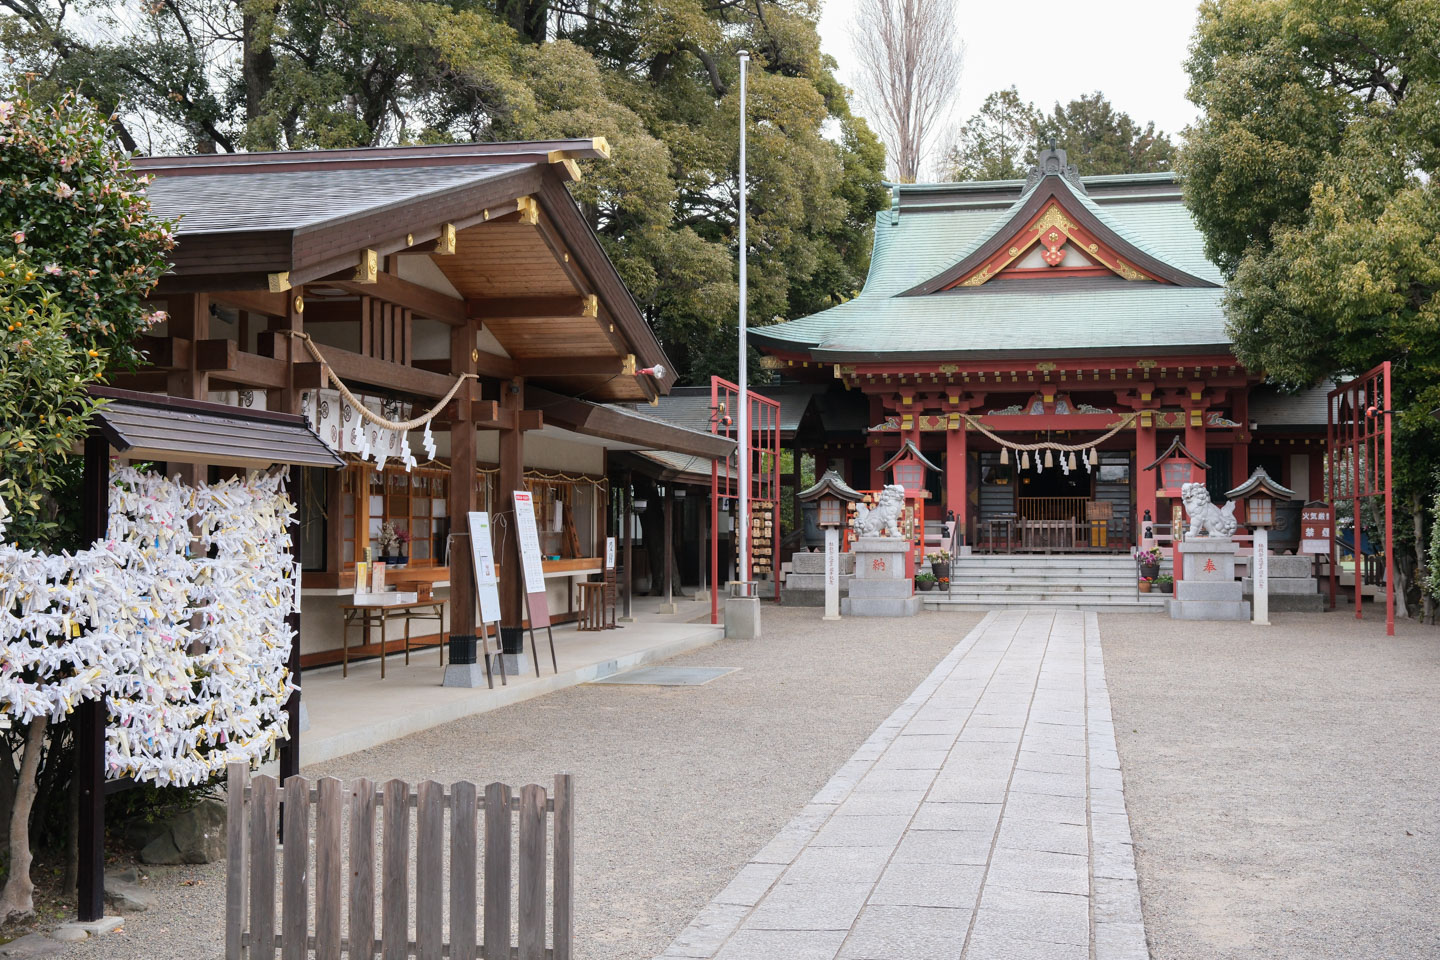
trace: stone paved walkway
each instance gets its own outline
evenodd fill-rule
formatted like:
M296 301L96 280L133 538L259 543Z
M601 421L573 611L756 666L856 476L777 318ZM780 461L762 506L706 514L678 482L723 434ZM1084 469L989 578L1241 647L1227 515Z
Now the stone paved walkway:
M810 802L737 876L661 956L723 960L1111 960L1137 960L1148 957L1095 613L1005 611L989 614L939 665Z

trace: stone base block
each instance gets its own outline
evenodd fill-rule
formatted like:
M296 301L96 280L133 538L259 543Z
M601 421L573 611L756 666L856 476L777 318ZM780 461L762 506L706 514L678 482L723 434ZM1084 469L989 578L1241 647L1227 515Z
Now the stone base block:
M824 591L825 586L825 578L823 574L802 574L793 572L786 577L781 591L793 589L807 591L814 590ZM839 584L842 594L846 591L850 582L854 579L852 575L842 574L839 579Z
M1268 594L1273 597L1284 595L1298 596L1319 595L1319 584L1315 579L1308 577L1301 579L1277 578L1272 575L1270 580ZM1247 595L1253 594L1253 580L1249 577L1241 578L1242 592Z
M1271 593L1268 599L1269 612L1273 613L1282 612L1320 613L1325 611L1326 598L1318 593L1300 595L1292 594L1279 594ZM1244 599L1253 603L1253 594L1246 593Z
M1174 594L1176 599L1182 601L1238 601L1241 595L1240 584L1235 581L1222 582L1208 581L1193 581L1183 580L1175 583Z
M825 568L825 555L823 551L808 553L796 552L791 559L791 576L799 574L816 576L823 579ZM855 558L853 553L840 553L838 557L841 576L853 574L855 569Z
M917 595L906 598L878 598L848 597L841 600L842 616L871 617L907 617L916 615L923 607L922 598Z
M910 579L892 580L869 580L857 578L851 581L848 595L853 598L870 598L903 599L909 597L915 592Z
M506 674L510 677L530 674L534 670L530 654L526 651L519 654L500 654L504 659ZM498 672L498 668L492 661L492 668ZM483 676L483 663L480 667Z
M124 918L119 916L106 916L96 921L70 921L59 926L52 933L52 938L58 941L71 942L118 931L123 931Z
M1251 620L1251 606L1248 602L1234 601L1190 600L1192 601L1172 600L1167 604L1171 619L1188 620L1245 621Z
M729 597L724 600L724 636L728 639L737 639L756 640L761 638L761 622L760 601L758 597Z
M448 663L445 669L442 686L471 688L484 687L488 686L483 663ZM498 672L498 666L492 663L492 669Z

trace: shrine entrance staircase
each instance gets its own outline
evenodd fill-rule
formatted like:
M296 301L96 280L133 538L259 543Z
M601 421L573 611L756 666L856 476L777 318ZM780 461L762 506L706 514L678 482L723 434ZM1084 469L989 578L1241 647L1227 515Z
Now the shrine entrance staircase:
M1165 596L1157 592L1142 595L1136 591L1136 565L1129 554L983 554L955 557L952 561L949 593L936 590L920 594L927 610L997 609L1072 610L1107 612L1154 612L1163 608Z

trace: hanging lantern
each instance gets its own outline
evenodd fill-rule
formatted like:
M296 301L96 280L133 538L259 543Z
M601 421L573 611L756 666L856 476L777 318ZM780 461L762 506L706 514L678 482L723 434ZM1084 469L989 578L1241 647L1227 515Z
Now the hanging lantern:
M1074 451L1070 451L1068 458L1068 470L1073 471L1077 469L1077 463Z
M1051 450L1046 448L1044 462L1046 467L1054 467L1053 455Z
M1028 452L1022 452L1021 470L1029 469L1029 459Z
M1002 446L1000 453L1000 465L1009 465L1009 458L1008 447Z

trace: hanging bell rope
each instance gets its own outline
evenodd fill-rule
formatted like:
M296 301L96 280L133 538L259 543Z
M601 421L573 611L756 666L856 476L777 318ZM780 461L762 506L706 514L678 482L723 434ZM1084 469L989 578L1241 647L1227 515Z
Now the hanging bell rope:
M474 373L461 373L450 389L432 409L419 417L399 422L389 420L373 412L356 397L334 372L317 347L309 334L297 331L280 331L303 341L310 355L322 366L322 384L326 380L333 384L344 399L365 420L381 428L402 433L426 425L437 416L452 399L467 379L478 378Z

